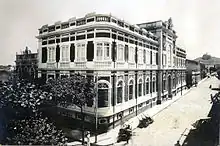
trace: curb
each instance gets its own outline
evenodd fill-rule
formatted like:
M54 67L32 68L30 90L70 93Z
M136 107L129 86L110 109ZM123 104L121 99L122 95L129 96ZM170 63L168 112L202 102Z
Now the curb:
M151 117L154 117L161 112L170 106L174 103L176 102L187 94L193 89L195 88L189 88L191 89L187 89L186 92L181 95L175 99L173 99L173 101L168 104L161 109L157 112L152 115ZM115 142L108 144L99 144L91 143L91 146L114 146L115 144ZM198 85L205 81L207 79L209 79L207 77L203 79L198 82ZM138 128L136 127L132 129L132 132Z

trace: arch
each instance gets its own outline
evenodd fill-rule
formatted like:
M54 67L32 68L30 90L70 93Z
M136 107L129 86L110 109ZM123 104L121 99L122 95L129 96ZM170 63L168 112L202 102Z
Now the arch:
M98 84L100 83L104 83L107 84L109 88L112 88L112 86L108 81L104 80L100 80L99 79Z
M110 90L111 86L109 82L105 80L99 80L98 83L98 107L100 108L107 107L110 105L109 101L110 103L109 97L110 99Z

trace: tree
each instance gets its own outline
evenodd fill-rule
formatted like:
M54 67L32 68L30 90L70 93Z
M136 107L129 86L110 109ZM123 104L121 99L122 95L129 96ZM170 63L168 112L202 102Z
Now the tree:
M55 145L59 145L64 144L67 142L67 137L66 139L62 131L63 130L57 130L53 123L52 123L47 119L49 118L44 118L40 116L32 116L34 117L29 117L29 119L18 120L14 120L9 123L8 125L8 129L11 135L11 137L7 138L6 143L12 145L12 144L27 145L51 145L51 144Z
M63 132L56 129L56 128L47 118L42 116L40 110L43 104L52 100L52 96L48 93L38 88L33 84L27 82L23 80L19 81L12 80L8 82L0 84L0 123L5 131L3 135L4 138L1 141L6 144L25 144L23 145L32 144L54 144L65 143L67 139L64 136Z
M211 59L211 55L210 55L206 53L206 55L205 53L202 57L203 60L207 60Z
M79 74L74 74L72 77L59 79L55 80L49 80L46 86L46 87L52 94L58 105L66 107L70 105L75 105L80 108L81 117L82 127L82 142L84 145L84 128L85 116L83 111L85 106L92 106L94 101L95 93L94 87L95 85L92 79L86 78L85 76L81 75L78 73Z

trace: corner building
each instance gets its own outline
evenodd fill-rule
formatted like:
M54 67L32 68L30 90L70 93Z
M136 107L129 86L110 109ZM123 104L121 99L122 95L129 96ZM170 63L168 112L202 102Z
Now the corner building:
M185 58L186 52L182 49L178 50L175 44L176 35L169 29L163 25L162 33L157 30L151 31L146 24L136 25L132 25L111 15L91 13L82 18L72 18L65 22L56 22L55 24L42 26L39 30L38 40L39 56L39 67L38 76L44 79L53 78L63 78L71 75L77 72L94 79L98 76L98 125L108 125L108 127L113 127L155 105L160 104L166 101L168 97L171 97L185 87ZM60 107L59 113L76 119L80 119L80 109L74 106L65 108ZM95 117L94 106L85 108L86 115L85 119L89 122L95 122ZM165 22L159 21L162 26ZM168 45L163 45L164 41Z

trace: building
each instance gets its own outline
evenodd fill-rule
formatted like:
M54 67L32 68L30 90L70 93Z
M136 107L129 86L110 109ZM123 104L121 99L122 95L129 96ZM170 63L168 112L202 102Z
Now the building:
M186 55L186 51L177 46L176 43L177 36L175 30L173 30L173 25L171 17L168 21L163 22L162 20L157 21L138 24L139 27L148 31L149 32L153 33L155 35L159 38L158 42L160 47L159 46L158 55L158 79L160 83L158 87L160 92L158 92L158 101L165 99L163 98L171 97L176 94L176 92L182 91L186 84L185 81L185 72L186 68L185 65Z
M13 67L10 65L6 66L0 65L0 82L7 82L9 80L10 76L11 75L13 71Z
M175 32L162 21L137 25L132 25L111 15L97 14L91 13L82 18L72 18L65 22L57 22L51 25L45 25L40 28L38 37L39 61L39 69L38 76L46 80L48 78L63 78L77 72L93 78L98 75L98 120L99 125L106 124L113 127L123 121L130 118L151 107L164 102L170 97L181 91L185 86L185 58L186 54L185 50L176 47L175 41L177 37ZM60 111L60 113L77 119L81 116L77 112L81 111L76 107L69 107L70 111L66 112ZM94 122L94 106L92 107L86 107L85 112L87 113L86 120ZM157 24L154 30L149 30L148 24Z
M15 60L16 66L16 73L19 78L27 79L32 80L36 78L37 78L38 74L37 72L39 71L37 71L38 65L38 53L32 53L31 50L27 49L29 48L27 46L26 49L20 54L16 54L16 62Z
M205 69L203 64L202 64L199 62L194 60L186 59L186 83L188 87L190 87L196 84L203 78L204 78L203 75L204 70L202 70L202 68Z

